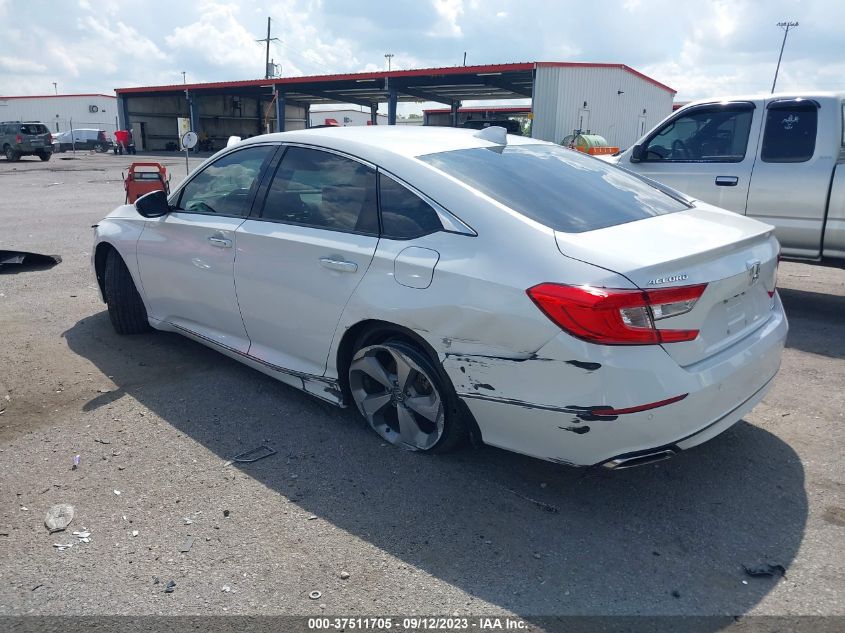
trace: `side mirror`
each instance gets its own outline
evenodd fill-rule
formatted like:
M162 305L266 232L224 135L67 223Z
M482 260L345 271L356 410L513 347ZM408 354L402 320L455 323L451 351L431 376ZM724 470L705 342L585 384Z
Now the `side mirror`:
M645 155L645 147L641 144L637 144L633 146L630 157L630 162L634 163L642 161Z
M146 194L138 198L135 203L135 207L139 214L148 218L154 218L163 216L170 212L170 208L167 198L166 192L162 190L157 190Z

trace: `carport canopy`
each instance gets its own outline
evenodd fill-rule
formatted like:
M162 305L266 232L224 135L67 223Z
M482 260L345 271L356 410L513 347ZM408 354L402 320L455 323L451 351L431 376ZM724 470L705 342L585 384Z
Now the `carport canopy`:
M370 108L374 119L379 103L388 102L388 124L396 124L396 103L428 101L448 105L455 116L462 102L467 100L522 99L532 97L536 63L528 62L477 66L469 66L278 78L210 83L180 84L148 87L122 88L116 90L118 97L170 95L199 95L232 94L260 98L272 95L277 98L277 110L281 110L286 102L297 103L305 106L346 103Z

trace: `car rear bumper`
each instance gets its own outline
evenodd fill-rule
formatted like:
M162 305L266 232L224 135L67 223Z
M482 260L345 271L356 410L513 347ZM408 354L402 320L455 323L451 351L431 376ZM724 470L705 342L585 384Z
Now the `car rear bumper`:
M660 346L610 347L582 343L562 334L529 357L512 359L475 355L448 354L443 364L459 394L474 415L485 443L552 461L581 466L604 464L614 467L613 460L625 460L663 451L677 452L709 440L742 418L765 396L779 367L788 325L778 297L771 316L766 323L734 345L697 364L681 368ZM664 400L682 397L677 401L660 405ZM607 414L610 408L619 414Z

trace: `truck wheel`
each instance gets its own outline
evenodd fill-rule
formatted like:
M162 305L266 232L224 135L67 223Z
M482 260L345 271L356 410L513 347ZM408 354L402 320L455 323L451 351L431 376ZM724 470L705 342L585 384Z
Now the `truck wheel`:
M46 162L50 160L52 153L50 152L37 152L37 154L41 161Z
M20 159L21 153L13 149L9 144L4 147L4 153L8 162L16 162Z
M129 271L124 262L116 250L111 249L107 256L104 273L104 292L111 322L116 332L121 335L142 333L150 330L146 310Z

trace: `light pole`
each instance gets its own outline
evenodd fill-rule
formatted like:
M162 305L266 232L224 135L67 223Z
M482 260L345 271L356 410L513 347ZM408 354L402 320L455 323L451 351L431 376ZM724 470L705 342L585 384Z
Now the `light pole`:
M383 56L386 58L388 67L388 71L392 70L391 69L391 61L394 56L394 54L388 53Z
M790 29L798 26L800 24L796 21L778 22L776 25L784 29L784 35L777 64L771 91L771 93L774 93L778 75L786 40Z
M186 71L181 71L181 73L183 76L183 84L186 84Z
M54 87L54 91L56 95L58 95L57 88L57 82L52 82Z

